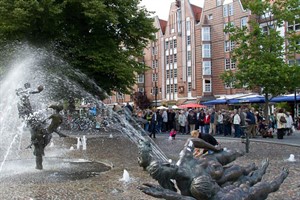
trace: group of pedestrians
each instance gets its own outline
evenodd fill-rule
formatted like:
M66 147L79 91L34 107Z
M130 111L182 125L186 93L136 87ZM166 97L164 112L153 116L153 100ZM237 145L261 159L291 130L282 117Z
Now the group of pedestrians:
M157 133L169 133L172 129L181 134L190 134L191 131L196 130L203 134L230 136L239 138L247 132L250 138L256 138L257 136L268 137L272 137L275 133L278 139L283 139L283 135L291 135L293 130L293 119L290 113L280 109L275 110L275 112L268 116L268 120L260 113L253 108L242 108L230 110L221 109L216 111L214 108L188 109L179 110L169 109L164 109L161 110L155 109L135 110L132 113L145 120L144 126L144 130L149 133L149 136L155 138ZM282 114L286 120L286 122L279 121Z

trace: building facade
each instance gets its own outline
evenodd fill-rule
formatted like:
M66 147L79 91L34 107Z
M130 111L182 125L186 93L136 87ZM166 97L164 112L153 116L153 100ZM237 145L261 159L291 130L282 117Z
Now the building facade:
M158 30L155 35L157 41L150 42L147 48L145 48L143 62L150 68L144 74L138 76L138 83L134 92L143 92L152 103L151 106L182 104L188 102L202 102L220 97L224 97L236 95L244 95L251 92L244 88L238 89L233 88L232 85L225 85L219 76L223 73L230 70L234 72L236 69L236 64L230 57L231 51L235 48L235 43L229 39L229 34L224 33L224 28L229 24L236 26L248 26L248 21L251 17L251 11L244 9L241 0L205 0L203 8L190 4L189 0L175 0L170 6L168 20L161 20L156 16L154 20L154 25ZM286 27L281 30L283 34L287 30L292 29L296 31L300 30L299 20L293 24L286 24ZM294 59L285 59L288 63L299 62L300 55L296 55ZM122 100L126 102L126 94Z

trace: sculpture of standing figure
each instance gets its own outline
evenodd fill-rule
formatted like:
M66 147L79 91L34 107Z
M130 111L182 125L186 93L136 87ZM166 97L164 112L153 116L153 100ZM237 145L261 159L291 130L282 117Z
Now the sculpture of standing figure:
M34 154L36 158L36 169L43 169L43 165L42 165L45 147L50 143L52 137L52 133L55 132L61 137L66 137L66 135L59 132L58 127L63 123L63 117L59 114L63 107L62 105L52 105L48 107L57 111L45 120L41 120L37 113L33 113L31 105L29 98L30 94L40 93L45 88L42 86L38 86L37 90L30 90L30 85L31 84L27 83L23 85L25 89L21 88L17 89L16 92L17 95L20 96L20 101L18 104L19 117L23 118L26 122L31 134L31 144L26 148L31 148L32 144L34 147L33 155ZM45 123L47 119L51 119L51 122L49 126Z
M18 103L18 107L19 117L23 118L23 119L27 118L30 114L33 114L31 104L29 98L30 95L32 94L41 93L39 92L43 91L44 87L41 85L37 87L37 90L31 90L30 85L30 83L25 83L24 86L24 88L20 88L16 90L17 97L18 96L20 96L20 102Z

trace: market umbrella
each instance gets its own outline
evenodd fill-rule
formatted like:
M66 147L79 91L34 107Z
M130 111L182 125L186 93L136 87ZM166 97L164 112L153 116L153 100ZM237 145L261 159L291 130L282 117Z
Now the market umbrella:
M179 108L183 108L181 109L186 108L205 108L206 106L199 104L194 103L190 103L188 104L184 104L179 106Z
M167 109L169 108L162 106L160 106L156 108L159 110L162 109Z
M170 108L175 109L181 109L176 105L174 105Z

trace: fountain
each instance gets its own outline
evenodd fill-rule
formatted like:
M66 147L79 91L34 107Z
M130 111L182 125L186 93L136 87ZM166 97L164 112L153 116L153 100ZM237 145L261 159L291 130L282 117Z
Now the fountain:
M143 139L146 134L137 124L134 119L128 117L126 113L122 116L114 112L96 97L89 93L75 82L65 76L65 74L71 75L75 79L86 83L100 93L103 93L100 88L83 74L78 71L72 69L63 61L59 59L49 52L44 49L36 49L25 44L17 49L14 59L5 75L1 81L0 96L6 98L0 98L0 120L1 126L0 133L1 137L0 148L0 177L6 161L10 161L24 157L30 158L31 150L24 151L25 147L30 143L30 134L26 127L25 120L19 117L17 107L19 99L16 93L16 89L22 88L24 83L30 82L31 86L35 88L40 85L44 85L44 91L38 94L30 96L30 101L33 111L37 114L40 119L45 119L52 114L48 108L50 104L57 103L64 104L66 100L70 98L82 99L86 102L88 101L96 105L98 111L105 120L101 127L111 130L124 136L137 145L139 140ZM153 156L160 160L167 160L167 158L161 150L152 142ZM81 141L77 141L77 150L81 145L83 150L87 150L87 140L85 135L83 138L79 137ZM83 134L77 131L75 132L71 131L71 134ZM97 131L92 131L86 134L97 134ZM113 138L111 132L109 137Z

